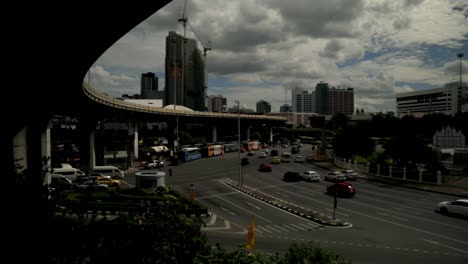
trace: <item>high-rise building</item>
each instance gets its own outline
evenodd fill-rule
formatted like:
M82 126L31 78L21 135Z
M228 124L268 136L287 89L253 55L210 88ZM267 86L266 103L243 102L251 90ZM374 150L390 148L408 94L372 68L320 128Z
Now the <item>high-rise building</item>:
M460 88L459 82L445 84L443 87L422 90L405 93L396 94L397 113L400 118L406 115L413 115L417 117L420 117L426 114L435 113L444 113L452 116L459 112L466 112L465 106L468 98L468 86L464 82Z
M310 113L315 112L314 102L315 100L315 92L311 93L301 88L294 88L292 91L292 106L293 112L300 113Z
M354 113L354 88L340 89L332 88L328 90L327 97L327 115L333 115L337 113L341 113L351 115Z
M164 92L158 90L158 78L154 73L150 72L146 73L143 73L141 79L141 92L139 98L142 99L164 99Z
M289 104L285 104L281 106L280 107L280 112L283 113L292 112L292 106L289 105Z
M323 114L327 114L327 95L329 88L328 84L322 81L316 85L315 92L315 97L316 97L315 101L316 105L315 110L318 113Z
M263 100L259 100L261 101L257 101L256 106L256 112L259 113L267 113L271 112L271 104Z
M205 103L207 84L205 69L205 60L200 50L198 49L196 40L188 38L184 42L183 37L171 30L166 38L166 74L165 105L174 104L175 100L177 105L182 105L187 107L196 111L206 111L206 107ZM175 99L174 98L174 86L176 90Z
M333 115L337 113L342 113L352 115L354 111L354 89L350 88L344 89L330 88L328 84L324 82L319 82L316 86L315 94L316 112L322 114L329 115Z
M218 96L210 96L210 100L208 111L213 112L218 112L218 113L227 111L227 102L226 98L225 98L220 95L216 95Z

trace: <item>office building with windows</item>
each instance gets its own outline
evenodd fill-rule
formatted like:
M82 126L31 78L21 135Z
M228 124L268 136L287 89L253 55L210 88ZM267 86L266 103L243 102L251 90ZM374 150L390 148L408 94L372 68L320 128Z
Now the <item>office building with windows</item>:
M263 113L263 114L271 112L271 104L263 100L259 100L261 101L257 101L256 105L256 109L257 113Z
M442 87L397 94L396 97L397 113L400 118L406 115L412 115L416 117L421 117L427 114L434 113L443 113L452 116L459 112L467 112L468 108L466 104L468 103L468 86L463 82L461 88L459 82L455 82L446 84Z
M310 113L315 112L315 106L314 108L315 98L315 92L311 93L301 88L296 88L292 89L292 108L293 112L302 113Z

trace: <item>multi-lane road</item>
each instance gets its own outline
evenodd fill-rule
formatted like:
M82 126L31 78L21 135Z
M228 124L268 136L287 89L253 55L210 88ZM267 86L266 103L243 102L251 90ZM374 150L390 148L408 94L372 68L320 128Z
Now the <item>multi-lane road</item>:
M168 186L188 195L190 191L190 183L195 185L196 199L207 206L212 214L205 221L207 226L203 228L211 243L221 242L226 247L233 248L245 243L247 230L252 217L255 216L255 250L269 253L284 253L289 245L295 241L300 242L314 241L326 248L334 249L341 255L354 263L468 263L468 220L459 218L444 216L434 212L435 205L440 201L457 199L457 197L420 191L360 180L353 182L357 190L356 197L339 199L335 217L350 223L352 227L340 228L326 226L304 219L240 192L225 184L226 179L238 180L239 176L237 161L237 153L226 153L225 155L190 162L174 167L166 167L162 170L172 169L172 176L167 176L166 182ZM305 182L290 183L282 181L283 174L287 171L298 171L315 170L323 176L329 172L308 163L284 163L272 166L273 172L257 172L260 163L270 161L272 157L260 158L258 154L253 157L249 157L250 165L244 167L243 178L244 188L257 190L277 198L329 216L333 215L333 198L325 193L326 186L332 183L321 181L317 183ZM311 154L311 147L306 145L302 149L300 155L306 156ZM276 148L281 152L289 149Z

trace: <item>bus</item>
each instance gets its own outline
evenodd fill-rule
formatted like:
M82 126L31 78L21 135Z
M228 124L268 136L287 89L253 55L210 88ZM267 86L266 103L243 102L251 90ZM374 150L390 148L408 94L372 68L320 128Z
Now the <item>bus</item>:
M252 149L253 150L259 150L261 147L261 143L258 141L251 141L250 143L249 141L249 146L251 143Z
M186 147L188 148L183 148L178 151L177 152L177 156L179 160L185 162L193 160L199 159L202 157L201 153L200 148L194 147Z
M211 145L204 147L202 150L202 156L204 157L208 157L220 155L223 155L225 151L224 149L224 145Z
M231 152L238 151L239 149L239 145L236 143L226 143L228 144L224 144L224 151L227 152Z

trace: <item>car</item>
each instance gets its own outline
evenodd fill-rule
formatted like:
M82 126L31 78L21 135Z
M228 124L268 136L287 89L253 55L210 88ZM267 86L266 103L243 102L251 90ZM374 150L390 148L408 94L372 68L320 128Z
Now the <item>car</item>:
M272 168L270 164L266 163L262 163L259 168L258 170L262 172L271 172L272 170Z
M358 176L357 172L356 172L352 170L342 170L341 172L344 174L347 180L357 180Z
M296 155L294 162L303 163L305 161L303 156L298 155L297 157Z
M281 163L281 159L277 156L273 156L275 157L272 157L271 163L274 164L280 164Z
M101 173L100 173L93 172L89 173L87 177L89 178L87 179L96 179L100 177L111 179L111 177L110 176L101 174Z
M279 151L277 149L273 149L272 151L271 149L271 155L272 157L277 156L279 156Z
M254 156L255 155L254 151L249 151L247 154L247 156Z
M451 201L445 201L438 203L437 208L436 206L436 211L441 213L442 214L454 214L463 216L468 217L468 199L457 199L459 200Z
M329 194L341 197L351 197L355 196L356 192L356 188L349 183L345 182L338 182L334 184L327 186L326 190L328 194Z
M261 152L259 155L259 158L266 158L267 154L265 152Z
M145 168L148 169L156 169L163 168L164 166L164 162L159 160L154 160L150 161L145 164Z
M301 179L300 174L299 172L289 171L283 175L283 180L289 182L293 182L300 181Z
M75 186L79 189L88 190L92 190L103 191L108 189L108 186L104 184L97 183L97 182L93 180L89 180Z
M112 179L109 177L97 177L95 181L99 184L104 184L110 187L120 187L121 183L121 181L119 180Z
M338 182L340 181L344 181L346 180L346 176L343 173L339 172L330 172L325 176L325 180L330 181Z
M249 159L245 157L246 158L242 158L241 161L241 166L244 166L249 165Z
M51 178L50 188L54 190L67 190L72 189L72 187L73 185L71 180L60 174L53 174L52 173Z
M291 149L291 153L294 154L296 154L300 152L299 148L297 146L293 146Z
M317 182L320 181L321 177L320 174L314 171L306 171L300 174L301 178L306 181L313 181Z

